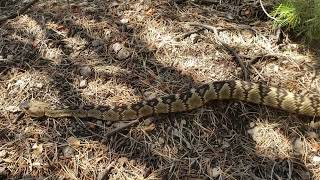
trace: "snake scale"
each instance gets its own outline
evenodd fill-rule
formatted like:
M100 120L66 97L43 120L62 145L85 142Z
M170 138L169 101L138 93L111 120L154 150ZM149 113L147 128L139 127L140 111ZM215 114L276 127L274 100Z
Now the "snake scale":
M251 103L260 104L284 110L293 113L309 116L320 116L320 96L315 94L309 94L305 95L294 93L282 88L267 86L260 83L255 83L238 80L231 80L227 81L214 81L180 94L168 95L131 104L112 107L108 106L100 106L86 105L78 107L72 107L57 109L50 108L50 106L44 102L34 101L30 101L21 105L22 110L33 117L40 117L44 116L56 118L61 117L68 117L91 118L99 119L109 121L123 121L152 116L160 114L189 111L200 107L211 101L218 100L238 100Z

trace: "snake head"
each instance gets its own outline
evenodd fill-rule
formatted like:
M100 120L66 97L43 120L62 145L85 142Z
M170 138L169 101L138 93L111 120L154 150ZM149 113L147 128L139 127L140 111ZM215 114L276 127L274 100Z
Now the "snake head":
M47 103L42 102L38 101L25 101L21 103L19 107L20 107L20 109L32 117L41 117L45 116L45 113L48 108L49 107Z

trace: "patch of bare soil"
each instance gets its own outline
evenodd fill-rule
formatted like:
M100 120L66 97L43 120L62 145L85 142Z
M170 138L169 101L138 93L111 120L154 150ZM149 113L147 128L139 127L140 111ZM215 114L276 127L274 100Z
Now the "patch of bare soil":
M32 98L50 103L55 107L84 104L116 105L133 102L161 95L179 93L209 81L229 79L243 79L243 70L238 64L235 54L244 62L252 62L249 68L248 80L283 87L298 93L319 93L320 82L317 73L317 56L304 45L292 42L286 33L272 29L272 23L264 16L259 4L252 1L153 1L149 0L113 1L92 0L68 1L47 1L43 0L36 3L25 12L13 19L9 19L0 25L0 178L25 178L40 177L50 179L254 179L320 179L319 132L318 118L310 118L248 103L227 101L217 102L190 112L149 118L130 127L107 136L112 130L126 125L126 122L113 123L92 119L58 118L32 118L25 116L19 118L19 103ZM17 11L26 4L17 0L13 3L0 1L0 16L7 16ZM217 34L205 28L190 25L192 22L213 26L217 29ZM221 42L232 48L233 52L227 49ZM265 3L266 8L271 7L272 3Z

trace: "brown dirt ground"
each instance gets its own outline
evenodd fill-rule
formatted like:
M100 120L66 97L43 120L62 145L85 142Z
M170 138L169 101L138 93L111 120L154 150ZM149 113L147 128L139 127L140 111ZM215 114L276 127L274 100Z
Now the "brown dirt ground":
M75 104L119 104L135 102L142 99L160 95L178 93L206 82L227 79L241 79L241 70L232 55L216 41L214 34L205 30L178 40L184 34L199 28L188 25L194 22L208 24L222 29L219 33L219 37L230 46L234 48L244 61L259 58L251 68L250 81L283 87L299 93L319 93L320 80L317 74L317 53L303 44L290 40L290 36L284 32L280 38L276 37L277 31L273 30L271 22L264 17L259 6L250 1L221 1L213 5L200 4L193 1L178 3L164 0L156 1L147 0L113 1L89 0L71 1L41 1L33 6L27 13L0 25L0 178L23 178L40 177L48 179L245 179L320 179L319 134L318 118L303 117L266 107L240 102L217 102L190 112L162 116L147 119L134 126L108 137L104 137L109 131L125 124L104 122L97 120L67 118L55 119L51 118L33 119L27 116L17 119L19 103L32 98L50 103L56 106ZM15 12L22 4L0 1L0 16ZM116 53L111 48L116 43L123 44L131 55L125 59L117 58L120 52ZM94 72L88 76L81 75L80 70L84 67L90 67ZM84 80L88 81L82 88L79 83Z

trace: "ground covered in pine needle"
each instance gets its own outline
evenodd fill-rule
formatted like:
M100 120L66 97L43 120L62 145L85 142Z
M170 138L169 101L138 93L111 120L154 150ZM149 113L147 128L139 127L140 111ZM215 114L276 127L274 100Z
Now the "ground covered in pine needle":
M112 123L94 119L59 118L32 118L20 115L19 104L26 100L34 99L48 102L54 107L85 104L116 105L130 103L162 95L179 93L207 82L218 80L243 79L244 68L239 65L239 59L245 64L252 63L247 68L248 80L285 88L298 93L319 93L320 85L317 50L309 47L299 38L293 38L290 33L272 28L272 23L261 10L260 4L253 1L194 1L144 0L114 1L110 0L50 1L43 0L36 3L21 15L3 22L0 27L0 178L93 179L293 179L320 179L320 169L319 118L304 117L260 105L255 105L243 102L219 101L190 112L148 118L112 134L109 133L128 124L126 122ZM0 1L0 16L4 17L18 11L25 3ZM200 25L208 25L216 28L216 34ZM265 6L268 11L273 4L266 0Z

